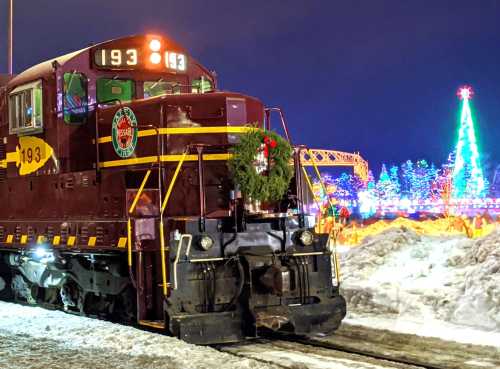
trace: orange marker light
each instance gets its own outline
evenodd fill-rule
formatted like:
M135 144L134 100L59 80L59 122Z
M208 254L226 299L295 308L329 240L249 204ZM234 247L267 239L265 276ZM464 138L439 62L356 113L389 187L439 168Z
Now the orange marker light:
M160 54L156 52L153 52L150 57L150 62L153 64L158 64L161 62L161 58L162 59Z
M152 39L149 44L150 49L154 52L158 52L160 50L161 46L161 42L157 39Z

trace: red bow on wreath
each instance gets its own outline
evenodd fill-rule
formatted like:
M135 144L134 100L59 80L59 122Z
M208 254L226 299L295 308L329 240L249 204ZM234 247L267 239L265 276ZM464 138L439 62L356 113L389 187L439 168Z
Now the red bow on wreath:
M265 143L264 150L264 155L267 159L269 156L269 147L272 149L276 148L277 144L277 143L274 139L270 139L268 136L264 136L264 145Z

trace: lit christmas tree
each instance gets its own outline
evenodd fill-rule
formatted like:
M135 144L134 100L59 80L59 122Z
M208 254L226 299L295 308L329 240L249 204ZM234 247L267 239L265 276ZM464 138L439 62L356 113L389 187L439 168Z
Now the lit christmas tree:
M389 176L387 172L386 165L382 163L382 168L379 176L379 180L376 182L375 191L376 195L379 200L387 200L387 194L386 194L390 186L390 180Z
M398 166L395 165L390 168L390 176L393 188L394 198L395 199L399 199L401 196L401 186L399 178L398 170L399 170Z
M379 200L392 200L398 197L398 191L394 182L392 181L385 164L382 164L382 167L380 175L379 180L376 184L376 192Z
M415 174L413 164L410 159L401 165L401 192L402 198L409 199L413 199L412 186L414 186L414 182Z
M463 101L461 113L459 133L457 142L455 163L452 176L453 191L452 192L453 198L463 198L484 197L486 190L485 181L483 176L475 134L474 123L469 102L472 95L472 88L465 86L458 90L458 95Z
M336 178L334 182L336 189L333 195L335 199L340 200L354 200L356 197L356 192L352 187L350 183L350 175L344 172L343 172L340 177Z
M359 210L363 218L367 218L375 214L376 210L376 203L377 199L376 192L376 186L374 176L370 169L368 172L368 179L366 189L362 189L358 192L359 206Z
M421 200L425 200L430 198L432 177L428 163L424 160L418 160L416 164L414 172L414 180L411 186L412 193L414 199Z

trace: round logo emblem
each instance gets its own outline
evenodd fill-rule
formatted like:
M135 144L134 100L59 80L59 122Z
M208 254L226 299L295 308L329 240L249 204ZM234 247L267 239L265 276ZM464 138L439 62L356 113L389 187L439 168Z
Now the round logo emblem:
M119 109L115 114L112 123L112 143L115 151L119 157L124 158L130 157L134 153L137 143L138 134L137 125L137 120L135 115L131 109L127 107Z

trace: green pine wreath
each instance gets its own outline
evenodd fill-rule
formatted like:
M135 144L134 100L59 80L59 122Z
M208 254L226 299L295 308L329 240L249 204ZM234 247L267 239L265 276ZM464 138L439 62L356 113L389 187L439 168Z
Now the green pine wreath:
M240 142L231 148L232 157L229 161L229 166L235 182L239 185L240 189L245 196L253 200L268 201L276 201L282 199L288 189L293 173L293 169L290 163L292 156L292 147L288 142L276 133L255 128L240 136ZM254 164L257 154L264 143L268 156L268 170L263 174L258 174Z

